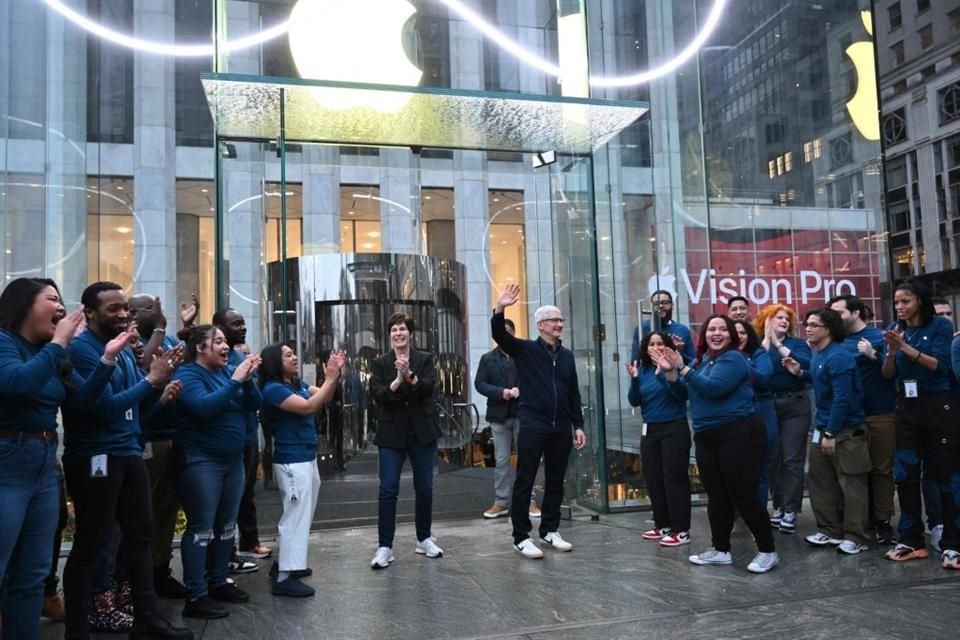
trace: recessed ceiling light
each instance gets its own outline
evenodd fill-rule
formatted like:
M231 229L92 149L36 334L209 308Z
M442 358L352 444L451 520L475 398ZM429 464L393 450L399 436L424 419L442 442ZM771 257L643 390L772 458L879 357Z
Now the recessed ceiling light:
M352 216L356 215L354 211L348 211L347 213Z
M375 245L372 243L365 243L361 244L361 247L365 249L370 249L374 248Z
M124 226L120 226L115 228L115 231L121 234L127 234L131 232L131 228Z
M116 190L124 190L124 186L122 185L117 185L115 186Z
M369 237L374 238L380 237L380 235L381 235L379 231L372 231L367 233L368 238Z
M498 202L501 200L498 198L493 198L493 202L497 203Z
M426 195L424 196L426 200L428 200L432 199L432 196L430 195Z
M201 188L201 192L204 193L208 193L209 191L209 189L204 187L205 188Z

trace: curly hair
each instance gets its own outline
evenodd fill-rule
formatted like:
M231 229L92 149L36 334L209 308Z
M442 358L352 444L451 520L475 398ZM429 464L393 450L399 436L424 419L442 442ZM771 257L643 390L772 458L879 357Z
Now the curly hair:
M764 336L766 331L766 324L767 320L774 317L781 311L785 312L788 315L789 321L788 335L795 336L797 335L798 320L796 311L786 305L780 304L774 304L760 309L753 321L753 325L755 330L759 336Z

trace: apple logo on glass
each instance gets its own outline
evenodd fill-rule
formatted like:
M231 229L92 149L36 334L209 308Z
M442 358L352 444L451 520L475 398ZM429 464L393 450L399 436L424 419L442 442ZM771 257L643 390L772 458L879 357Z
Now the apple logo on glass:
M845 53L854 65L857 81L857 88L855 94L846 104L847 110L857 129L864 138L871 141L878 141L880 137L880 125L878 113L878 98L876 77L874 49L871 41L858 41L848 46ZM869 36L873 37L872 16L870 11L865 10L860 12L860 18Z
M289 44L292 57L300 75L306 79L327 80L368 84L384 84L414 86L420 82L423 71L409 60L404 47L404 31L417 9L405 0L299 0L292 10L289 23ZM408 100L410 94L354 90L313 89L314 96L326 107L337 109L367 107L382 112L398 111Z
M676 277L670 274L670 266L664 266L659 274L653 274L648 281L648 292L651 297L657 291L668 291L673 299L677 299L676 281Z

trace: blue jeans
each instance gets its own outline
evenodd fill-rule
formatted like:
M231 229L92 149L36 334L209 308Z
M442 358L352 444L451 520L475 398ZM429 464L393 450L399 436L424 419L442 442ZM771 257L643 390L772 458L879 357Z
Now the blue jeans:
M2 630L4 638L39 638L39 620L43 602L44 580L50 571L53 542L58 520L60 492L55 470L57 442L19 437L2 437L0 441L0 544L0 575L2 579Z
M392 547L396 528L396 510L402 466L409 455L413 472L415 495L415 520L417 540L422 541L431 537L433 472L437 449L435 441L425 445L409 442L404 449L385 447L379 447L379 472L378 527L379 547Z
M185 585L192 601L207 595L208 585L217 586L225 583L228 575L228 563L231 558L236 530L236 521L244 484L244 468L242 454L230 462L217 461L196 452L186 452L185 464L180 470L177 480L177 488L187 519L186 529L181 541L181 552Z

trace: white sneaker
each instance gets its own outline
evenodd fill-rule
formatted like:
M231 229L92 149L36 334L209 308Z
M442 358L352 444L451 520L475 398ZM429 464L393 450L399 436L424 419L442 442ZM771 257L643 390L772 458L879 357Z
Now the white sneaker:
M380 569L387 568L395 559L392 548L388 547L379 547L371 562L371 569Z
M689 561L694 564L701 565L728 565L732 564L732 557L730 552L721 552L712 547L698 554L689 556Z
M415 553L423 555L429 558L443 557L443 550L436 544L436 540L434 537L430 537L422 541L418 541L415 548Z
M543 558L544 555L542 550L536 545L532 539L528 537L518 544L514 544L514 549L526 558L533 559L538 559Z
M844 540L833 538L821 532L816 532L816 533L806 536L805 541L812 545L819 546L833 545L835 546L840 545Z
M572 551L573 545L569 542L564 540L557 531L549 532L549 533L541 539L544 543L550 545L556 550L563 552L567 552Z
M867 546L858 543L852 540L844 539L837 548L837 551L850 555L855 555L867 550Z
M776 566L779 562L779 558L776 552L765 553L760 551L748 565L747 570L754 573L763 573L767 572Z
M940 545L943 534L944 525L940 524L932 528L929 535L930 539L930 545L935 551L940 552L941 550Z

